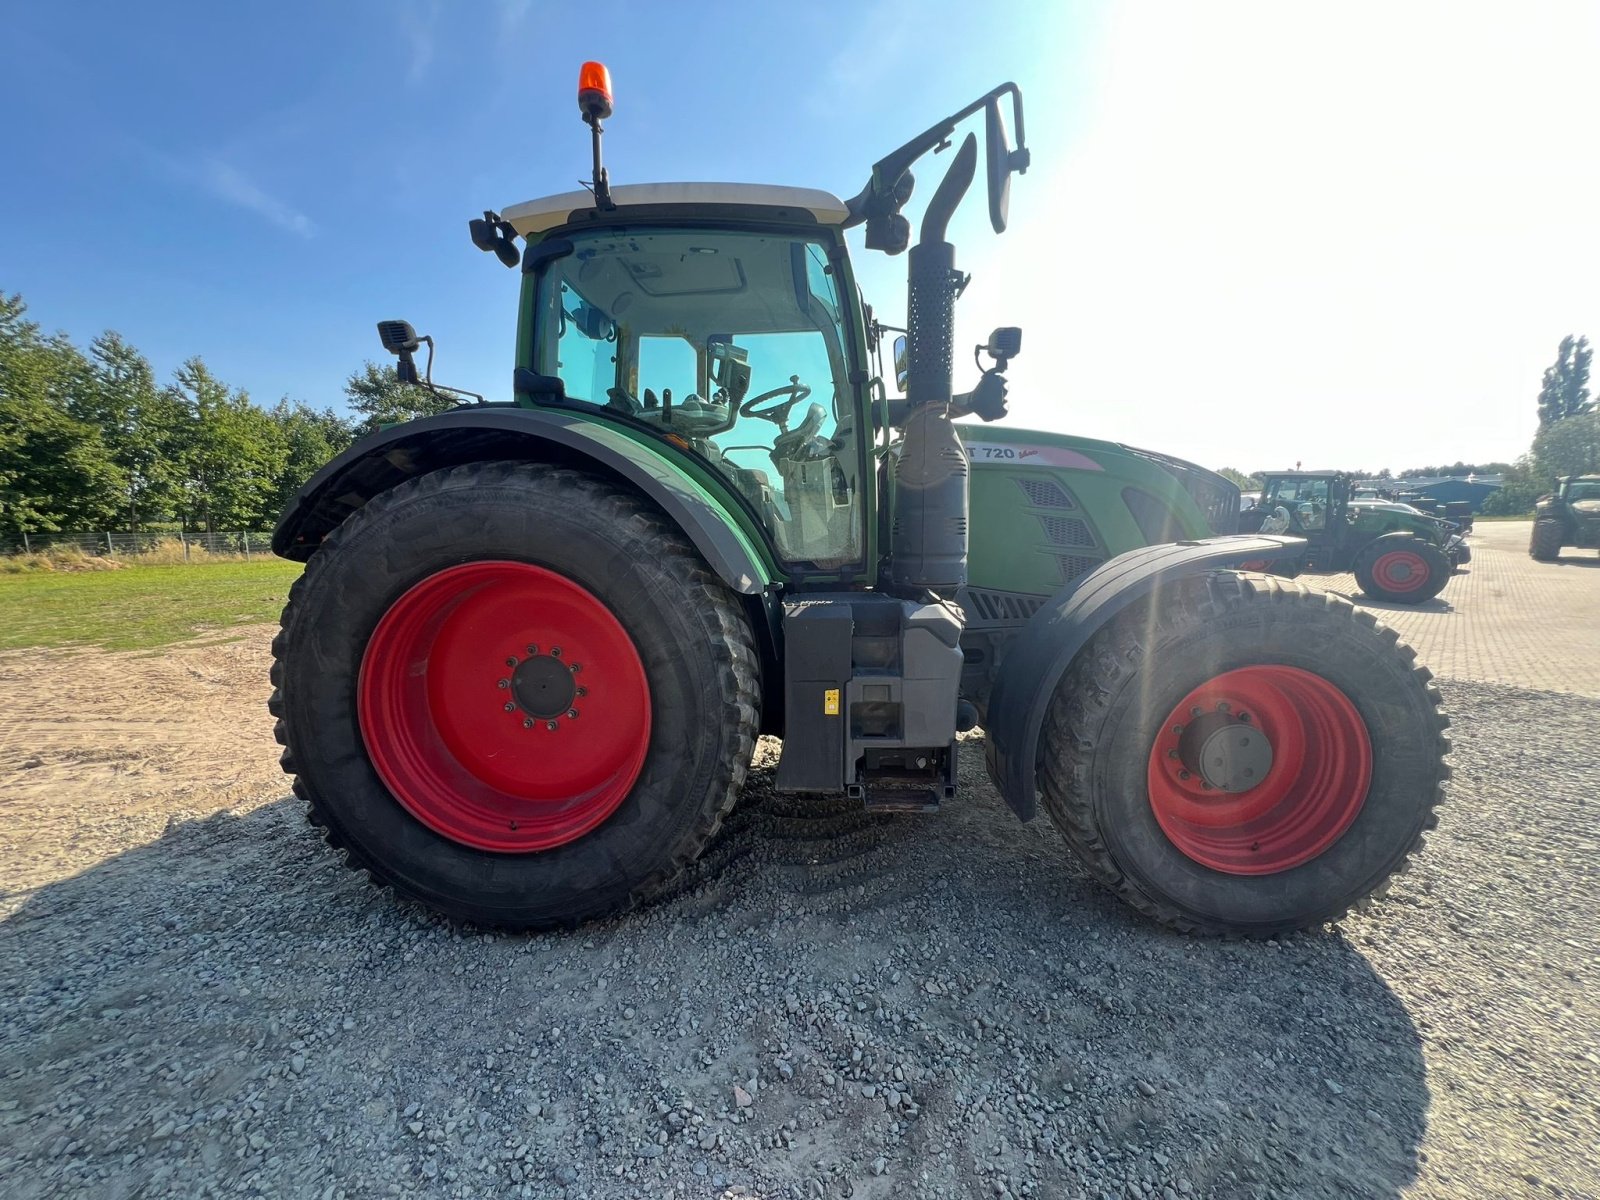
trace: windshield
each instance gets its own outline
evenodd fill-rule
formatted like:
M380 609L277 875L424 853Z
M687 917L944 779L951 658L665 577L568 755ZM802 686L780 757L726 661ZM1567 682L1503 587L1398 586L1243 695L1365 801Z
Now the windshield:
M800 237L719 230L606 231L571 236L575 252L551 262L540 278L536 301L535 370L562 379L568 401L596 405L684 440L753 503L783 559L833 567L861 558L858 455L840 290L824 244Z
M1600 481L1580 481L1568 485L1567 495L1568 501L1600 500Z

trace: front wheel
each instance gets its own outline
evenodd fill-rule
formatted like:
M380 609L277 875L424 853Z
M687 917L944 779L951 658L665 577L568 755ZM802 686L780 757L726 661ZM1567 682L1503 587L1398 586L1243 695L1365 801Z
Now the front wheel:
M1563 527L1559 520L1548 518L1539 518L1534 523L1530 540L1530 557L1536 561L1547 562L1556 561L1559 557L1563 541Z
M1334 921L1359 901L1382 891L1436 823L1449 746L1439 694L1395 633L1344 600L1271 577L1220 572L1187 580L1118 616L1081 651L1058 689L1044 732L1040 779L1046 810L1093 875L1143 913L1182 930L1264 937Z
M1358 554L1353 565L1353 573L1362 592L1370 598L1399 604L1420 604L1438 595L1453 572L1450 561L1442 550L1431 542L1404 533L1385 535L1374 540Z
M759 722L758 668L750 628L738 601L667 521L626 489L578 472L536 464L488 463L455 467L419 477L370 501L323 543L292 590L274 653L272 710L296 791L349 863L430 908L484 925L520 928L559 926L618 911L665 889L712 837L743 783Z

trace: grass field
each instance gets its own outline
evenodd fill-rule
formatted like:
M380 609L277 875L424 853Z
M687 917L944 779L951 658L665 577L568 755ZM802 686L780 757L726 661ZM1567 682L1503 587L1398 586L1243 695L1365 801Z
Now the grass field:
M87 644L112 649L145 649L170 644L204 632L242 624L275 620L302 565L273 559L181 565L140 565L102 572L35 572L0 576L0 649Z

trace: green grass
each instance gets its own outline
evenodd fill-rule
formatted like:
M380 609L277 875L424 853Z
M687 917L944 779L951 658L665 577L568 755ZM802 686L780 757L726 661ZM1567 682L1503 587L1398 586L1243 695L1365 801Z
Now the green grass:
M177 642L203 632L276 619L301 565L274 559L182 565L141 565L100 572L40 571L0 576L0 649L84 644L119 650L152 648Z

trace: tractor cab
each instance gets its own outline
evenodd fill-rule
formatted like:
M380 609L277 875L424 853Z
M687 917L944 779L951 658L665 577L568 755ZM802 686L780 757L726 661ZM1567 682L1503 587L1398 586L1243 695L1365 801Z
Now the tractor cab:
M528 242L515 390L518 405L567 407L600 416L687 454L727 486L768 535L778 560L830 569L863 559L867 389L863 327L841 228L849 213L843 201L820 191L737 184L624 185L610 191L611 207L599 210L588 191L550 197L507 208L501 219Z
M1252 532L1290 535L1305 539L1312 550L1333 545L1340 540L1344 526L1351 518L1350 499L1352 476L1341 472L1304 472L1260 473L1262 481L1261 499L1255 508L1241 515L1241 524L1249 526Z

